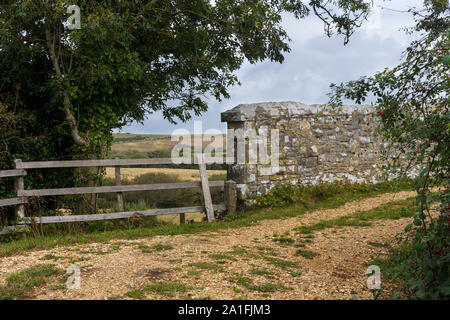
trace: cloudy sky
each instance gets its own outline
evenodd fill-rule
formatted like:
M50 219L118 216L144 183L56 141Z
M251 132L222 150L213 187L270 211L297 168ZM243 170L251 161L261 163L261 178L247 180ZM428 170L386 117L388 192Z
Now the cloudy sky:
M220 122L220 113L240 104L273 101L296 101L308 104L326 103L330 83L338 83L356 79L364 75L370 75L385 68L397 65L404 50L412 39L400 28L413 26L414 22L410 13L398 12L411 7L420 7L422 0L395 0L389 1L375 0L375 9L364 24L351 38L349 43L344 47L342 37L327 38L323 31L323 24L314 15L302 20L297 20L291 16L286 15L282 22L291 40L291 52L285 55L285 62L281 64L268 61L254 65L245 63L237 73L242 85L230 88L231 98L220 103L213 99L209 99L209 110L202 116L185 123L171 124L158 113L150 115L143 125L135 123L123 128L120 132L155 134L160 133L170 134L175 129L185 128L193 133L193 120L202 120L203 130L215 128L225 131L227 125Z

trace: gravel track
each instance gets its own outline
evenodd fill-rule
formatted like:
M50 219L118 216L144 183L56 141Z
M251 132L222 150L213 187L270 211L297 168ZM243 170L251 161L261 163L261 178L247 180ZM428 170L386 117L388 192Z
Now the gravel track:
M335 228L314 232L310 238L295 233L294 228L371 209L380 205L414 196L415 192L404 191L346 203L338 208L312 211L293 218L260 221L251 226L189 235L158 236L136 240L115 240L105 244L94 243L68 247L59 247L48 250L29 252L9 257L0 258L0 284L4 283L6 275L38 264L52 263L64 269L74 263L81 267L81 289L66 289L55 279L31 293L33 299L128 299L127 292L161 281L183 283L187 291L163 293L149 290L143 293L142 298L155 299L199 298L222 299L372 299L372 293L366 287L366 270L371 258L387 252L387 247L395 242L395 237L412 219L406 218L395 220L378 220L368 227L355 227ZM284 235L296 243L284 244L273 241L273 235ZM312 260L295 254L298 249L308 250L317 254ZM158 251L152 248L156 244L170 245L172 249ZM250 278L246 283L237 281L237 276ZM389 292L391 286L382 280L385 290Z

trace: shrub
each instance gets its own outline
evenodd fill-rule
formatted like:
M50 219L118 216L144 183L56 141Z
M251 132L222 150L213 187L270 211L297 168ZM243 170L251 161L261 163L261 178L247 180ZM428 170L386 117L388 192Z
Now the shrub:
M450 209L450 115L448 91L450 84L450 57L448 47L450 39L450 26L448 1L424 1L424 7L418 11L412 7L409 11L414 15L416 26L410 29L417 36L404 53L401 63L393 68L383 70L370 77L362 77L358 80L339 85L331 85L333 91L330 95L330 102L335 107L342 104L343 99L352 99L358 104L370 97L376 110L373 115L379 119L378 133L387 144L382 153L392 174L404 175L413 168L419 171L416 185L418 209L413 221L406 229L408 237L413 236L413 241L409 247L407 263L413 265L407 285L412 297L425 298L447 297L450 291L448 246L449 238L448 216ZM434 217L430 212L431 203L440 203L440 215ZM438 196L432 194L431 188L441 186Z
M296 187L289 184L278 184L265 195L257 195L252 198L253 206L262 207L283 207L296 201L296 197L295 197L297 189Z
M384 192L390 192L401 189L412 188L415 182L410 179L399 179L397 180L375 184L362 183L362 184L347 182L349 181L339 181L331 183L321 183L317 185L287 184L276 184L268 193L261 195L256 195L250 198L251 202L251 207L284 207L290 204L296 203L300 203L306 206L312 203L326 200L338 197L345 194L375 193Z

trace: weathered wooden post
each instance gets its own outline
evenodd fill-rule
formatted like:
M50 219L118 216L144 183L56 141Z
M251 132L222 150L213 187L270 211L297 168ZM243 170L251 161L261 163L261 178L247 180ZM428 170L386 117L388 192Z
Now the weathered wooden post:
M214 213L209 185L206 169L206 165L204 161L204 156L205 155L201 154L198 157L198 161L201 181L201 185L203 193L204 200L207 216L208 222L212 222L215 220Z
M236 212L237 200L237 193L236 182L232 180L229 180L225 182L224 191L224 200L226 208L226 212L227 214L231 214Z
M24 176L18 176L16 177L15 178L15 189L16 197L22 199L23 201L24 197L22 193L24 189ZM25 207L22 201L22 203L15 206L15 215L18 220L25 218ZM21 159L17 159L13 162L15 162L15 169L22 169L22 163Z
M124 212L125 210L124 211L123 193L121 192L117 192L117 196L118 208L119 212ZM120 186L121 184L121 178L120 169L120 165L116 165L118 166L115 166L115 180L116 186ZM118 160L119 158L117 157L114 159Z
M185 213L180 213L180 224L185 224Z

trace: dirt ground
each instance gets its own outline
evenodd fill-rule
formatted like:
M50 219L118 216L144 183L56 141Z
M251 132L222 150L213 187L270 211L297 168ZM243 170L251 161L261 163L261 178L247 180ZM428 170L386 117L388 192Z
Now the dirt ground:
M411 218L375 221L372 226L362 227L333 228L315 232L311 235L295 234L294 227L309 225L325 219L332 219L360 211L366 211L388 202L404 199L416 195L412 192L400 192L347 203L339 208L313 211L294 218L261 221L251 226L189 235L158 236L130 241L119 240L104 244L90 244L30 252L0 259L0 283L4 282L7 274L39 264L53 263L64 269L73 263L81 267L81 289L69 289L51 282L37 289L33 294L34 299L130 299L127 293L156 283L173 283L182 284L185 290L167 293L144 289L141 298L148 299L243 299L372 299L372 292L366 288L367 277L365 273L372 258L387 252L387 247L395 243L395 237L410 222ZM298 249L307 250L316 254L313 258L295 255ZM293 239L294 243L282 243L273 240L280 235ZM392 288L381 278L386 294Z

